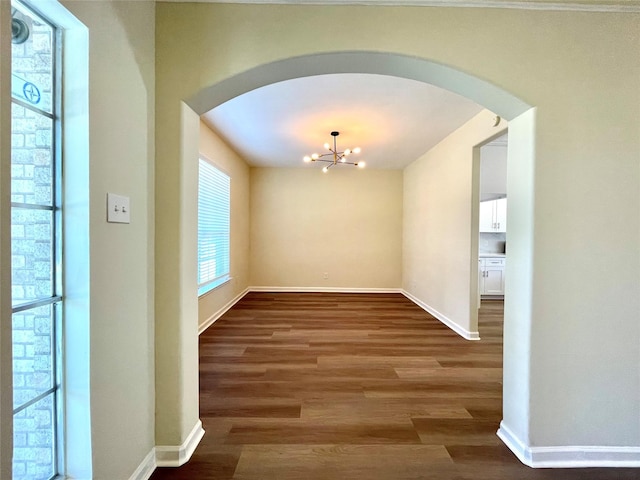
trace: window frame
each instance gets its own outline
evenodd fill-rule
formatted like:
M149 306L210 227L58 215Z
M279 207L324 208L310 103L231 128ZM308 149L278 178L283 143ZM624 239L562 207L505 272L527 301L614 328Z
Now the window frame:
M34 113L50 119L52 123L51 130L51 204L47 205L35 203L10 201L11 210L51 211L51 295L20 302L11 301L11 315L37 309L44 306L51 306L51 339L50 337L52 386L19 406L13 406L13 417L47 397L51 395L53 404L52 421L52 460L53 474L49 480L59 478L65 468L64 459L64 435L63 369L64 355L62 334L63 330L63 255L62 183L62 121L63 117L62 100L63 29L52 21L28 0L11 0L11 9L16 4L50 27L52 31L51 59L52 63L51 74L51 100L50 111L28 102L14 95L13 88L11 94L11 105L17 105ZM13 83L14 70L12 62L11 70ZM11 122L13 128L13 116Z
M197 282L198 298L226 284L232 280L231 273L231 189L232 177L228 172L203 154L200 154L198 164L198 186L197 197L198 201L197 224ZM226 193L226 218L225 243L222 248L226 253L225 263L226 267L225 271L213 277L209 277L202 283L200 278L201 264L201 213L200 204L202 193L202 166L203 164L212 169L214 174L218 176L222 176L225 183L226 192L218 192L210 194L208 198L212 200L214 196L218 196Z

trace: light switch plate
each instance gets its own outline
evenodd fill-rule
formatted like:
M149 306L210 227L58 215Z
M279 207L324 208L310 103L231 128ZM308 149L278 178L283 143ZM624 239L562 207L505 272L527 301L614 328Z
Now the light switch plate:
M130 197L107 193L107 222L114 223L130 223Z

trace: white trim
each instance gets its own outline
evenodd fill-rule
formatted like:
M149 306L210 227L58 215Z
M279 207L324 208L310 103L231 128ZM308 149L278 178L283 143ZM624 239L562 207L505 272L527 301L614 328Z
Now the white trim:
M516 456L523 464L531 467L531 454L530 450L504 423L504 421L501 421L497 435L503 442Z
M599 467L632 468L640 468L640 447L614 446L560 446L556 447L531 447L532 467L537 468L576 468Z
M436 7L479 8L494 8L528 10L559 11L600 12L611 13L640 13L640 5L637 1L632 4L625 4L621 2L617 4L597 3L553 2L541 2L533 0L525 1L477 0L156 0L160 2L168 2L221 3L254 4L284 4L307 5L356 5L379 6L413 6Z
M155 448L152 448L150 452L146 456L134 472L130 477L129 480L148 480L156 469L156 455Z
M340 287L284 287L262 286L252 286L247 289L252 292L294 293L402 293L401 288L362 288Z
M240 300L250 291L249 288L247 288L239 294L225 305L213 314L199 326L198 331L198 335L202 334L206 329L214 323Z
M467 340L475 341L480 340L479 331L472 332L465 329L450 319L446 316L403 289L399 291L406 297L440 321L442 323Z
M599 467L636 468L640 467L640 447L620 446L564 446L542 447L527 447L502 421L497 435L522 463L533 468L586 468Z
M155 453L156 465L159 467L179 467L188 461L202 438L205 432L202 427L202 423L199 419L193 429L182 444L178 446L155 446Z

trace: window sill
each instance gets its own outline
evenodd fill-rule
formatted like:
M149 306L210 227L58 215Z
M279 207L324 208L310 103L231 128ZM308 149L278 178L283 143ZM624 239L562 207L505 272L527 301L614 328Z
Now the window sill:
M228 276L220 279L215 282L208 284L198 288L198 297L199 299L204 296L213 291L227 284L232 280L232 276Z

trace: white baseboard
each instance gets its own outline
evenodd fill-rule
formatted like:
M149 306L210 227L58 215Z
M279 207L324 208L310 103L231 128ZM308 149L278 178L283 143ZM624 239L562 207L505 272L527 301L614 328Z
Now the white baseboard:
M616 446L563 446L541 447L530 447L524 444L502 421L497 435L522 463L533 468L590 468L595 467L636 468L640 467L640 447Z
M138 467L130 477L129 480L148 480L156 469L156 455L155 448L152 448Z
M472 332L465 329L454 322L443 314L431 307L408 292L402 289L399 292L436 318L445 325L464 338L468 340L473 340L475 341L480 340L479 331Z
M203 324L199 325L198 331L198 335L202 334L206 329L214 323L248 293L251 289L247 288L239 294L221 308L209 317Z
M532 467L530 448L525 445L502 421L498 430L497 435L503 442L516 456L522 463L528 466Z
M202 423L199 419L193 429L182 444L178 446L156 446L155 451L156 465L160 467L179 467L188 461L205 433L202 427Z
M340 287L291 287L259 286L252 286L247 289L252 292L294 293L401 293L401 288L362 288Z

